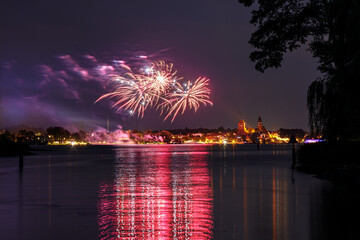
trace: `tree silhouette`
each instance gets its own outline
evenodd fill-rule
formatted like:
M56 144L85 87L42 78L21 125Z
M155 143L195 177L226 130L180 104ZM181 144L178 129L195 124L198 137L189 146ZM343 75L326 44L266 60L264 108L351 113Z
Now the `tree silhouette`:
M323 134L329 140L359 140L360 132L358 125L360 121L360 102L358 98L360 94L359 82L360 78L360 23L360 1L352 0L309 0L305 1L295 0L239 0L243 5L249 7L256 4L257 9L252 11L251 23L258 27L252 35L249 43L257 49L250 54L250 59L255 62L255 68L263 73L267 68L280 68L284 53L293 51L303 45L307 45L309 50L319 63L318 69L323 73L322 77L317 79L309 86L307 100L309 115L309 123L311 130Z
M159 136L163 137L164 141L163 139L164 142L169 144L171 141L173 135L168 131L162 130L164 131L159 132Z
M62 127L50 127L46 129L48 135L52 135L55 141L64 142L64 141L69 139L70 135L71 135L70 132Z

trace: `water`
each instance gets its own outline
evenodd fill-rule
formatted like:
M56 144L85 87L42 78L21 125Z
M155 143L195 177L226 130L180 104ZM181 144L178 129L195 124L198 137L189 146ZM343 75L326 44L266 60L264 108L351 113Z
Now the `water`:
M0 239L181 239L353 239L360 236L360 224L359 189L349 186L338 185L315 178L309 175L291 171L291 147L287 145L262 145L258 152L255 145L222 146L216 145L135 145L131 146L90 146L86 147L46 146L34 156L25 156L23 173L17 169L17 158L0 158Z

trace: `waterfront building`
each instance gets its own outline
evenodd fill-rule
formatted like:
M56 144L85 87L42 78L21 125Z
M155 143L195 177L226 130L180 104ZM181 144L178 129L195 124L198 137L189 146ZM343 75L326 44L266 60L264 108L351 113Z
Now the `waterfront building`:
M240 120L238 123L238 134L241 135L246 135L247 133L245 123L243 120Z
M257 122L257 127L256 131L260 133L267 134L268 132L264 126L262 122L261 116L259 115Z

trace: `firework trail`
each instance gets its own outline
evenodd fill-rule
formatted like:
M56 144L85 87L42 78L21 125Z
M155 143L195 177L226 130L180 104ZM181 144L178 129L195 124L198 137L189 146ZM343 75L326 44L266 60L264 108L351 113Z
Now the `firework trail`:
M106 98L115 100L113 107L127 111L132 115L135 114L139 117L142 118L146 109L151 108L155 108L160 111L160 115L166 113L164 121L171 116L173 121L179 113L183 114L187 109L197 111L201 104L206 105L212 105L210 98L209 79L200 77L193 83L190 81L182 82L182 78L176 76L177 72L173 68L173 64L168 64L164 61L151 62L147 61L145 65L133 71L132 69L123 62L118 65L119 69L119 74L112 74L108 76L114 85L114 91L103 95L95 101L95 103Z
M167 64L163 61L158 61L160 62L155 62L149 72L149 77L151 77L153 83L152 87L160 94L166 92L167 89L171 83L175 83L176 81L181 79L176 79L176 71L173 71L173 64Z
M131 110L131 113L137 113L138 117L143 117L145 111L153 102L155 97L157 97L152 90L148 78L140 75L134 75L128 74L131 78L118 85L114 91L106 94L102 96L95 101L97 102L105 98L115 98L115 104L113 104L113 107L117 106L119 111L120 109L127 110Z
M182 85L176 82L176 88L174 92L168 94L168 99L169 105L164 106L170 109L164 119L165 120L173 114L173 117L171 121L172 123L180 110L182 115L187 108L192 109L196 112L200 105L201 104L208 105L206 104L214 105L209 99L210 90L208 87L209 83L209 79L205 78L199 78L193 83L188 81Z

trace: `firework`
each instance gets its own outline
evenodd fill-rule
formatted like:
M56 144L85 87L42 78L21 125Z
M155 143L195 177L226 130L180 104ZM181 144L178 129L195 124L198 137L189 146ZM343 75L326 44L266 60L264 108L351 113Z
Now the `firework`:
M152 68L146 67L144 71L149 80L151 91L152 89L154 93L154 95L158 96L154 100L164 99L164 97L167 91L171 88L171 84L174 84L177 80L182 79L175 76L177 72L173 70L173 64L167 64L163 61L158 61L160 62L156 62L152 63Z
M180 83L176 83L176 87L173 92L168 94L168 101L164 105L165 108L170 108L164 120L166 120L169 116L173 115L171 122L173 122L175 118L181 110L182 115L185 111L187 109L191 110L192 108L196 112L200 106L200 104L204 104L206 106L207 104L214 105L209 99L210 90L208 87L209 83L209 79L205 78L199 78L193 83L188 81L182 85Z
M197 111L201 104L205 105L212 104L209 97L210 93L209 84L209 79L205 78L198 78L193 84L190 80L182 83L182 78L176 76L177 72L173 68L173 64L168 64L163 61L148 63L134 72L131 68L123 63L120 64L121 70L118 74L112 74L108 76L114 84L116 88L112 92L105 94L96 100L97 102L106 98L115 100L113 107L131 112L131 115L135 114L139 117L142 118L146 109L153 107L161 111L160 115L164 113L166 114L164 121L171 116L173 121L179 113L183 114L187 109Z
M125 110L131 110L131 114L132 113L139 115L137 116L142 118L146 109L151 105L156 97L157 97L151 87L151 82L146 76L138 75L127 74L128 78L120 78L116 77L116 81L120 81L120 84L116 87L115 91L108 93L102 96L95 101L97 102L105 98L111 98L115 99L115 104L114 102L113 107L118 107L118 110L122 109Z

